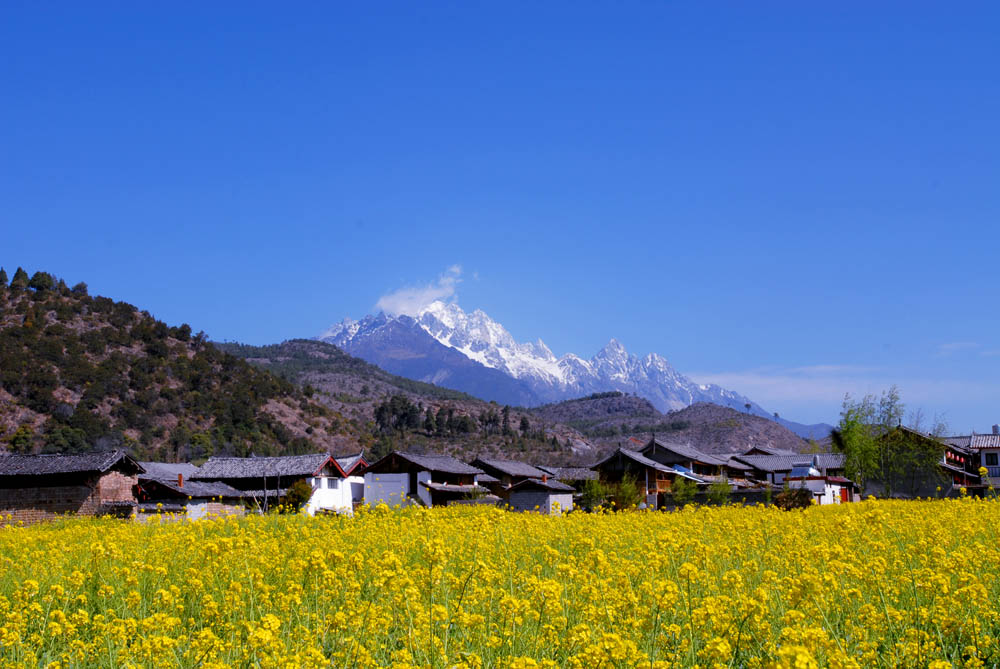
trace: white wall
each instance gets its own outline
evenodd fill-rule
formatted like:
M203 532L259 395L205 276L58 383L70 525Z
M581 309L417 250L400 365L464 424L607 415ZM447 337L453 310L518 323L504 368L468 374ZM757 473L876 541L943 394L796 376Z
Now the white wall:
M321 509L340 513L353 514L353 506L352 489L349 481L338 477L317 477L309 480L313 487L313 494L306 506L305 510L308 515L313 515Z

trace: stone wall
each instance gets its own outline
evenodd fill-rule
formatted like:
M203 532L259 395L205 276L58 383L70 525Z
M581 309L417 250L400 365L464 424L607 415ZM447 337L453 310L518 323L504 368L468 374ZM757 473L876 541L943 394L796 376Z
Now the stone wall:
M72 484L0 489L0 525L15 524L27 525L50 520L66 515L95 515L102 511L102 504L108 502L112 503L135 502L132 488L137 482L137 476L127 476L113 470L99 478L95 476L73 480ZM52 477L55 481L61 477Z

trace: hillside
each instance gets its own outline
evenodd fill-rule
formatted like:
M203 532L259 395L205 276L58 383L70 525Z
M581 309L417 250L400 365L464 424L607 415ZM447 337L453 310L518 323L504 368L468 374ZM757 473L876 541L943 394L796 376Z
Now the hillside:
M43 271L29 278L19 267L8 287L6 274L0 269L0 445L17 452L73 452L124 447L140 458L171 460L200 459L212 454L269 454L351 449L358 440L337 412L312 400L290 382L219 350L185 324L173 328L131 305L104 297L90 297L83 282L71 288Z
M299 339L268 346L253 346L231 343L217 344L221 349L304 387L316 400L341 415L361 433L360 442L367 452L377 455L393 448L448 453L464 458L479 454L512 457L553 464L588 464L593 460L592 445L580 432L557 421L538 417L532 411L481 400L464 393L391 374L376 366L347 354L334 345L319 341Z
M811 444L786 428L768 419L710 403L697 403L683 409L663 414L645 399L620 393L600 393L587 397L541 407L533 411L541 418L559 421L578 430L599 445L607 448L633 436L643 441L654 435L665 441L691 445L707 453L724 453L742 451L754 446L798 452L807 449Z

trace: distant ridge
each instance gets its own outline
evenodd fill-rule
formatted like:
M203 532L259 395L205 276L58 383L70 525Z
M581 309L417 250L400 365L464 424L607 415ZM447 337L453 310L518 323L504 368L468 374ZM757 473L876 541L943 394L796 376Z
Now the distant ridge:
M570 352L557 358L540 339L533 343L518 343L506 329L479 309L467 314L457 304L434 301L414 316L369 315L359 321L346 319L317 337L396 374L457 389L484 399L530 407L613 390L634 394L649 400L661 412L680 409L702 401L745 411L778 423L806 438L826 437L832 427L826 424L804 425L779 418L745 396L712 384L698 384L676 371L665 358L653 352L641 358L631 354L615 338L588 360Z

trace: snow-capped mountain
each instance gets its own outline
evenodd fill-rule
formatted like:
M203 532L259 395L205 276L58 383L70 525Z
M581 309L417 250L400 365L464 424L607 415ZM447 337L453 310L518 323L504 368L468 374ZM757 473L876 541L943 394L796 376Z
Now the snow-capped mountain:
M573 398L597 392L616 390L646 398L660 411L678 410L697 402L709 402L742 410L749 404L753 413L770 418L771 414L745 396L715 385L697 384L675 370L663 356L652 353L640 358L631 354L614 338L590 360L571 353L557 358L540 339L533 343L518 343L505 328L479 309L467 314L457 304L435 301L423 308L415 317L376 315L357 321L346 319L317 337L397 374L461 390L488 400L529 406ZM818 436L829 426L805 426L779 419L781 423L803 436Z

